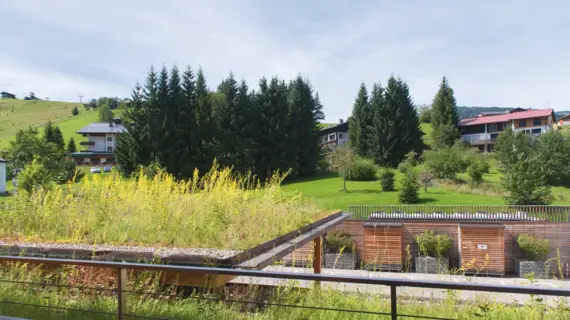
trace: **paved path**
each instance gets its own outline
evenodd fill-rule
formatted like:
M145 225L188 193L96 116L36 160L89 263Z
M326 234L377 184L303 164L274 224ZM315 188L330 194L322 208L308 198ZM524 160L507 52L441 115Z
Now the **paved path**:
M452 275L441 275L431 274L376 272L361 270L322 269L322 274L345 276L372 277L378 277L400 279L451 282L466 282L476 284L487 284L511 286L531 284L529 280L518 278L480 277L471 277ZM473 301L484 299L504 303L525 303L530 299L530 295L518 294L494 293L467 291L456 291L456 298L462 301ZM322 285L338 290L385 295L389 295L389 287L377 285L354 284L322 282ZM398 287L398 295L422 299L431 298L444 298L448 296L448 290L423 288L402 288ZM277 286L286 284L290 280L282 279L239 277L234 279L231 283ZM564 288L570 290L570 281L542 279L534 281L533 286L551 288ZM312 269L275 266L270 266L263 270L269 271L303 273L313 273ZM544 296L544 302L553 305L558 303L561 298L557 297ZM296 285L300 287L312 287L311 281L301 280L295 280Z

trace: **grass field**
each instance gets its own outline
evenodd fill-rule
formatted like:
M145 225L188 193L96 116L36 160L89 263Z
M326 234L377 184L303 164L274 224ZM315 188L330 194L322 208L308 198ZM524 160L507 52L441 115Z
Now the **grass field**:
M50 120L61 127L66 142L72 135L77 140L82 140L81 136L74 133L89 123L96 121L97 115L97 111L86 111L80 103L76 102L68 102L46 101L40 100L34 101L15 99L0 99L0 149L7 148L10 140L13 140L16 132L21 129L31 126L35 128L41 128ZM76 105L79 110L79 115L74 117L70 112Z

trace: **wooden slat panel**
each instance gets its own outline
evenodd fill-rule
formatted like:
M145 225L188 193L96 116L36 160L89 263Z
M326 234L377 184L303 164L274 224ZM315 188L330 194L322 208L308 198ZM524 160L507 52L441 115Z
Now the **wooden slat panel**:
M367 266L375 268L385 268L401 270L402 266L402 228L392 227L382 227L378 228L364 228L364 251L362 255L362 259Z
M403 234L403 254L406 258L406 247L410 245L410 251L412 256L419 256L419 250L415 240L416 236L422 233L426 230L433 230L437 233L446 233L451 237L453 242L451 248L447 254L450 260L450 267L458 267L458 252L457 248L458 244L458 222L409 222L404 223Z
M479 228L475 229L461 228L461 267L472 272L476 271L482 274L487 272L491 273L504 274L505 270L504 245L504 229L489 229ZM478 249L478 244L483 244L487 245L487 250Z

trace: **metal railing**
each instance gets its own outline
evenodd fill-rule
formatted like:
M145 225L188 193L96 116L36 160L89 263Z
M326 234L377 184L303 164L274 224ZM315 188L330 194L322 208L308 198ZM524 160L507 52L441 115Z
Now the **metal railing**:
M365 220L374 219L390 221L431 220L497 222L570 222L570 206L546 206L542 205L530 206L486 205L350 205L348 211L352 213L351 220Z
M564 297L570 297L570 290L555 288L541 288L534 286L510 286L453 282L429 281L386 278L359 277L287 272L279 272L203 267L196 267L134 263L124 263L84 260L37 258L14 256L0 256L0 263L12 262L37 264L49 267L67 265L114 269L116 274L117 284L114 289L98 288L89 288L78 286L71 286L23 281L4 280L0 279L0 283L15 283L23 285L38 286L45 288L51 286L92 290L106 290L114 293L117 301L117 309L115 313L84 309L74 309L55 306L21 303L22 302L0 300L0 304L12 304L24 306L80 311L110 315L114 315L119 319L133 318L164 319L128 313L128 304L127 293L150 294L146 292L131 291L126 288L128 270L140 270L160 272L188 273L205 277L214 275L221 276L242 276L264 278L314 281L317 285L323 282L330 282L388 286L390 290L390 312L380 312L300 305L263 301L250 301L227 299L205 298L205 299L221 302L250 304L268 306L277 306L287 308L301 308L325 311L345 312L388 316L393 320L403 317L426 319L451 319L440 317L398 314L398 303L397 288L402 287L407 287L454 290L519 294L542 295Z

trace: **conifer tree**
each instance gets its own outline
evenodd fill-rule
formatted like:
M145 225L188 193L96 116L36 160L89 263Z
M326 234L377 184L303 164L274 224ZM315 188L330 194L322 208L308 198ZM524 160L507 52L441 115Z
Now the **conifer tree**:
M352 146L358 155L363 156L368 156L370 153L370 147L369 143L370 141L369 132L370 128L373 124L373 113L370 106L366 85L362 82L353 106L352 114L349 120L349 138Z
M222 94L221 98L215 109L215 119L217 128L216 137L216 153L220 164L227 166L231 166L236 158L244 158L237 155L241 144L240 141L242 137L241 132L238 122L239 113L238 106L238 85L232 72L230 74L218 87L218 92Z
M185 142L187 138L177 135L177 129L178 119L182 102L182 95L181 80L178 68L173 66L170 73L167 86L167 96L164 103L161 107L162 112L161 113L162 120L161 129L162 135L158 138L161 142L159 146L161 150L159 159L162 159L164 168L170 173L177 177L180 177L180 167L178 166L181 155L181 151L178 147L176 140L180 138Z
M207 87L205 76L201 68L198 71L196 78L196 103L197 108L196 113L197 128L199 145L199 152L196 167L203 173L208 171L212 164L214 156L213 145L214 130L213 107L212 99Z
M443 77L439 90L433 100L430 117L433 128L432 135L435 145L439 147L446 146L450 148L460 136L457 127L459 121L453 89L449 85L447 78Z
M68 142L67 147L67 153L71 154L72 153L77 152L77 147L75 141L73 137L71 137Z
M55 140L55 128L53 124L50 119L50 121L48 121L44 128L43 137L45 142L54 142Z
M56 145L58 149L62 151L65 150L65 143L64 138L62 132L58 126L54 126L53 133L53 141L50 142L52 142Z
M192 176L194 171L197 166L200 150L200 143L197 130L196 114L197 110L196 93L196 85L193 71L189 65L184 72L182 78L181 86L182 92L182 98L179 110L178 119L176 127L176 138L173 142L178 150L180 150L180 156L178 160L179 174L181 178L188 178Z

